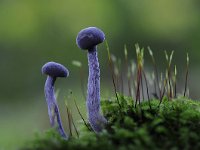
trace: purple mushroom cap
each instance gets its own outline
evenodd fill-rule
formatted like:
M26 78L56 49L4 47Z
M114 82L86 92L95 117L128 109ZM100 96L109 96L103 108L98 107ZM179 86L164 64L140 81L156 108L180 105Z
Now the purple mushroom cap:
M80 49L87 50L91 49L95 46L101 43L105 40L105 35L102 30L98 29L100 28L93 27L89 27L87 28L86 28L80 31L77 36L76 41L77 44Z
M67 68L60 64L55 62L49 62L45 64L42 68L42 73L53 77L67 77L69 76L69 72Z

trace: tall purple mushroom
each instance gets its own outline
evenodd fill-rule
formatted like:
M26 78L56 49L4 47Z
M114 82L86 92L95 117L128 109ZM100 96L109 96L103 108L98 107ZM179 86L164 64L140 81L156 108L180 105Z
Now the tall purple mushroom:
M42 68L42 74L44 74L48 75L47 78L44 89L46 101L48 106L48 113L50 121L51 126L53 127L57 127L59 133L63 138L68 139L68 135L66 135L62 125L62 123L60 115L59 110L54 92L54 85L57 77L66 77L69 75L69 71L62 65L58 63L53 62L49 62L45 64L44 64Z
M97 133L101 131L104 127L107 122L107 121L100 113L100 71L98 59L97 54L97 45L101 43L105 40L105 34L99 29L95 27L89 27L80 31L77 36L76 41L77 44L79 48L84 50L88 50L88 57L89 73L88 82L87 97L87 101L86 103L88 111L88 119L91 126L93 130Z

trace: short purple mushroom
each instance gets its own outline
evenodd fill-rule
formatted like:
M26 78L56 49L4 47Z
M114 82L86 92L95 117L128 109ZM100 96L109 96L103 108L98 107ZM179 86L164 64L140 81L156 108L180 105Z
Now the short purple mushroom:
M100 113L100 71L98 59L97 54L97 45L101 43L105 40L105 34L99 29L95 27L89 27L80 31L77 36L76 41L77 44L79 48L84 50L88 50L88 57L89 73L88 82L87 97L87 101L86 103L88 111L88 119L91 126L93 130L97 133L101 131L104 127L106 125L107 121Z
M44 74L48 75L47 78L44 89L45 96L48 107L48 113L50 121L51 126L57 128L59 133L63 138L68 139L68 135L65 134L64 128L63 128L61 119L60 115L59 110L54 92L54 85L57 77L66 77L69 75L69 71L62 65L58 63L54 62L49 62L45 64L44 64L42 68L42 74Z

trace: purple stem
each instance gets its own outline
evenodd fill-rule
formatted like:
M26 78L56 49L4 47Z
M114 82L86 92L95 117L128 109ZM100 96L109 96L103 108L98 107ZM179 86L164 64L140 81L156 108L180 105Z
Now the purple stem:
M97 133L101 131L104 127L107 122L107 121L100 113L100 71L98 59L97 54L97 48L95 47L89 50L88 51L88 55L89 73L88 82L87 101L87 106L88 112L89 122L93 130Z
M51 127L55 127L57 121L57 129L60 134L63 138L68 139L68 137L65 133L64 128L63 128L61 119L58 106L56 100L54 93L54 82L55 84L56 77L54 77L48 76L46 81L44 90L45 94L46 101L48 106L48 113L50 121Z

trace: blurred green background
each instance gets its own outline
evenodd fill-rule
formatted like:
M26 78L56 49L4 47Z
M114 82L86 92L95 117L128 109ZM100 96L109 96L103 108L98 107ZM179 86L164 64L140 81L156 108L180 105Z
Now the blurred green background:
M190 76L189 80L190 92L190 96L197 100L200 96L199 90L200 60L200 1L178 0L155 1L143 0L74 0L1 0L0 3L0 101L0 149L15 149L28 140L34 137L34 132L42 132L49 128L46 104L43 93L43 88L45 80L45 76L41 75L41 66L48 61L55 61L64 64L70 71L70 77L66 79L60 79L56 82L56 86L60 93L58 98L59 104L63 113L62 115L66 128L66 111L64 107L64 100L68 100L72 108L75 118L79 118L71 100L68 96L69 90L73 91L74 96L80 104L83 115L85 110L84 100L81 94L79 69L70 63L74 60L78 60L82 62L85 73L83 77L85 81L85 88L87 80L87 52L82 51L76 46L75 39L78 32L82 29L89 26L96 26L100 28L104 31L112 53L123 60L123 48L126 43L129 55L129 59L135 58L135 53L134 44L139 43L143 48L149 46L153 49L160 70L166 65L163 49L169 51L174 50L175 52L173 63L176 63L179 71L178 84L183 85L184 74L186 59L186 53L188 50L190 57ZM99 58L101 69L102 97L107 97L112 96L113 92L107 60L107 54L105 44L99 45ZM146 66L151 65L151 62L146 52L145 59Z

